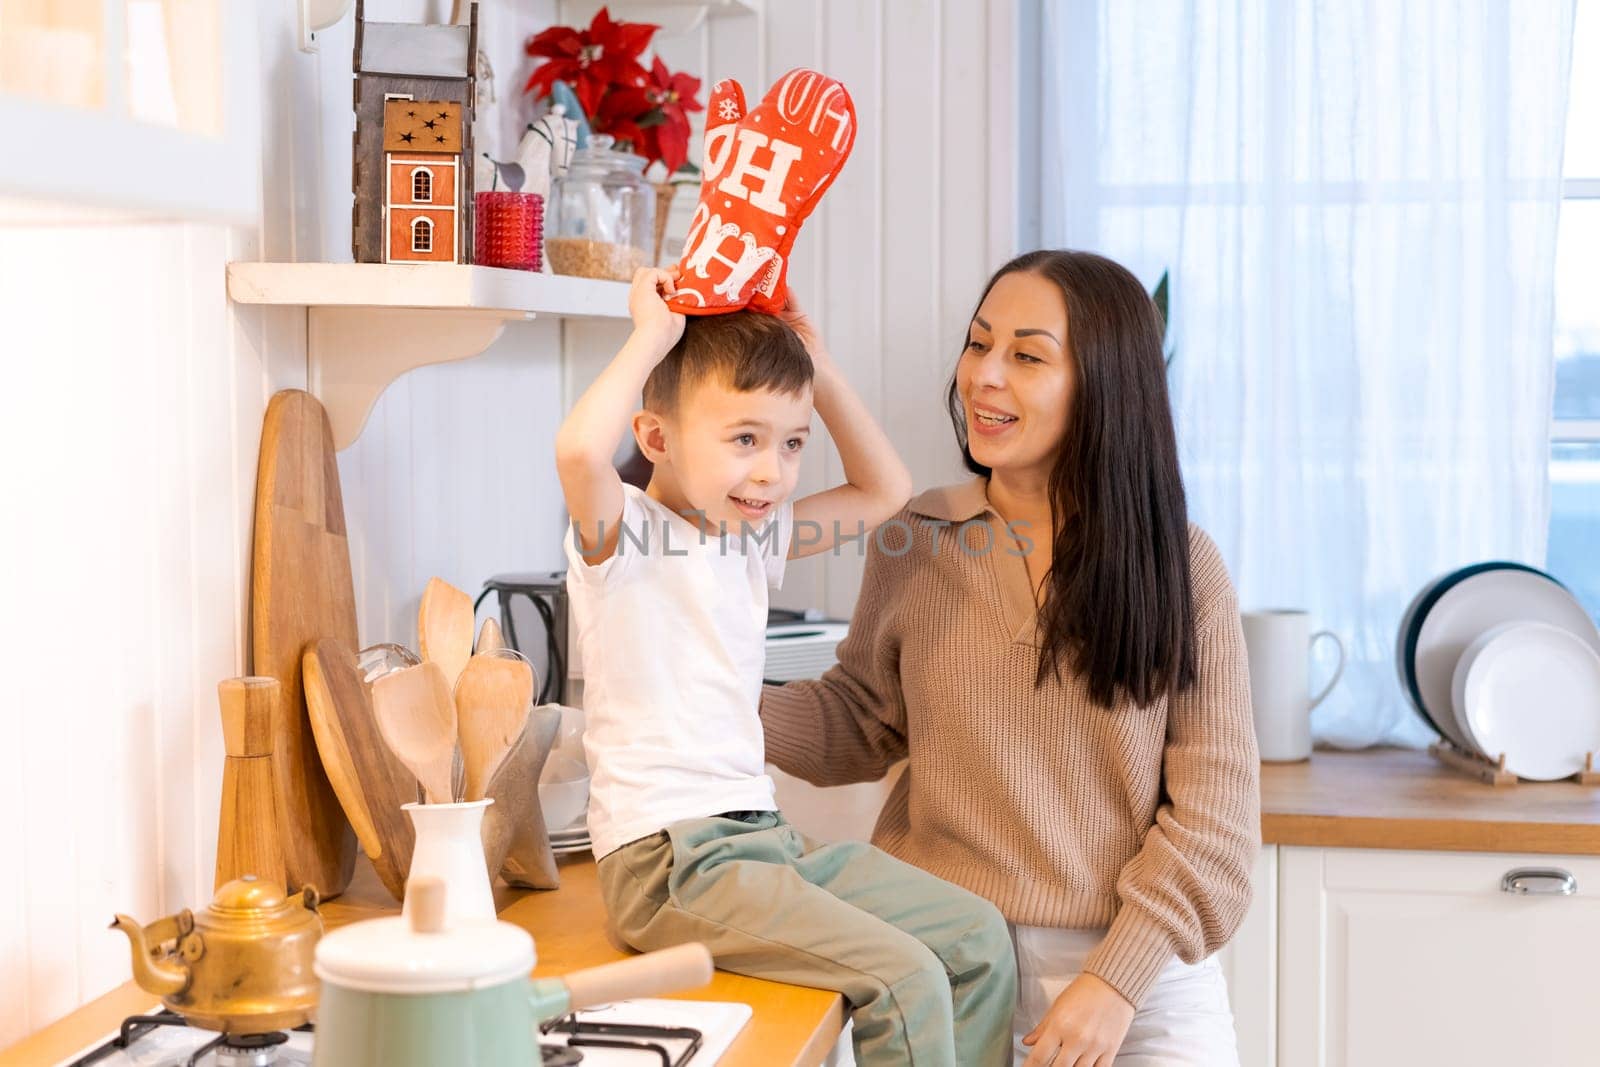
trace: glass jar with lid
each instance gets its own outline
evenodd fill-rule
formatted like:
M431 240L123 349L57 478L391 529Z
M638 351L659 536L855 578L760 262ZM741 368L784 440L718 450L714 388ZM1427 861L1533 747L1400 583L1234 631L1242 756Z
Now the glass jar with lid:
M560 274L628 281L638 267L647 265L653 239L656 196L653 186L642 177L646 159L617 149L611 136L593 135L588 147L575 153L566 174L555 183L553 217L547 217L545 252L554 271Z

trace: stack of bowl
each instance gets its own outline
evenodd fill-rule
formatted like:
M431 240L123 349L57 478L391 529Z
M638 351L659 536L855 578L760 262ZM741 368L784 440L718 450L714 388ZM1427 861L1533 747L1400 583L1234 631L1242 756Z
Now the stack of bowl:
M1396 651L1401 686L1418 712L1457 749L1495 763L1504 755L1506 770L1526 779L1551 780L1567 777L1585 769L1588 754L1600 752L1600 630L1571 592L1551 575L1520 563L1493 561L1461 568L1432 580L1417 593L1400 621Z
M587 851L592 845L586 818L590 779L583 746L585 720L583 709L552 704L544 707L560 710L561 721L555 744L541 774L538 791L552 849L557 855Z

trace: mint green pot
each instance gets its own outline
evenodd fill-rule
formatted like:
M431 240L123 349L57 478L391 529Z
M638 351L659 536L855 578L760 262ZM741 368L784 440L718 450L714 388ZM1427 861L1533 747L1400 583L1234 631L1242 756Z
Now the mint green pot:
M539 1063L537 1023L567 1012L572 996L566 981L529 979L536 960L534 941L522 928L492 919L449 919L443 880L417 877L409 883L404 914L354 923L325 935L317 945L314 968L320 982L313 1064L317 1067L531 1067Z
M313 1064L319 1067L530 1067L539 1063L537 1023L565 1013L569 1002L566 986L558 980L523 978L467 991L431 993L379 993L343 988L324 980L319 1004Z

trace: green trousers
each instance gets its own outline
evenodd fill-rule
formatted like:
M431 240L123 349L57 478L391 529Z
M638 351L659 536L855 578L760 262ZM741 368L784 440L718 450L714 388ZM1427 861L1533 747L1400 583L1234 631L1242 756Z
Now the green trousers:
M609 854L598 862L599 880L615 933L644 952L690 941L705 942L721 968L739 973L838 991L848 1000L854 1022L855 1053L859 1067L985 1067L1011 1063L1011 1030L1017 979L1014 952L1004 918L989 901L860 842L820 844L803 836L774 811L684 821Z

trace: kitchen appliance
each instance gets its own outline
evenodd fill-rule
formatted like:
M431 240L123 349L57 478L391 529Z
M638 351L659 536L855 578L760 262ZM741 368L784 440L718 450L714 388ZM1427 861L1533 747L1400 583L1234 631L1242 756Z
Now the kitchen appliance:
M500 921L452 921L447 915L447 886L440 879L413 877L408 886L404 916L365 920L337 930L322 941L316 954L316 974L322 983L313 1063L323 1067L498 1067L536 1062L539 1024L555 1022L574 1011L632 997L705 985L712 977L711 956L703 945L691 943L555 978L528 979L536 959L533 939L519 927Z
M520 652L529 659L542 683L536 700L537 704L564 703L568 694L569 637L568 626L568 602L564 571L500 574L488 579L474 606L475 610L491 594L496 595L502 633L506 646Z
M197 914L187 909L146 926L118 913L111 924L129 937L134 980L145 990L162 998L166 1009L180 1013L192 1026L238 1034L251 1034L295 1027L306 1022L316 1004L317 986L312 970L314 950L323 932L316 891L309 887L289 898L280 884L249 875L222 885L210 905Z
M639 999L578 1012L548 1024L539 1041L544 1067L659 1067L664 1051L673 1067L711 1067L727 1052L751 1017L752 1009L745 1003ZM153 1009L148 1014L126 1018L116 1034L108 1034L56 1067L300 1067L311 1064L315 1039L311 1023L287 1032L241 1035L223 1035L189 1026L180 1014Z
M1269 762L1294 762L1310 758L1312 750L1310 711L1326 698L1340 678L1346 658L1342 642L1330 631L1311 632L1310 616L1306 612L1293 610L1262 610L1242 613L1242 628L1247 651L1253 717L1260 759ZM1330 639L1338 651L1338 663L1326 685L1314 697L1310 693L1310 653L1318 640Z
M848 622L820 618L820 613L787 611L775 609L770 612L766 635L765 680L773 683L818 678L837 662L836 648L848 633Z

